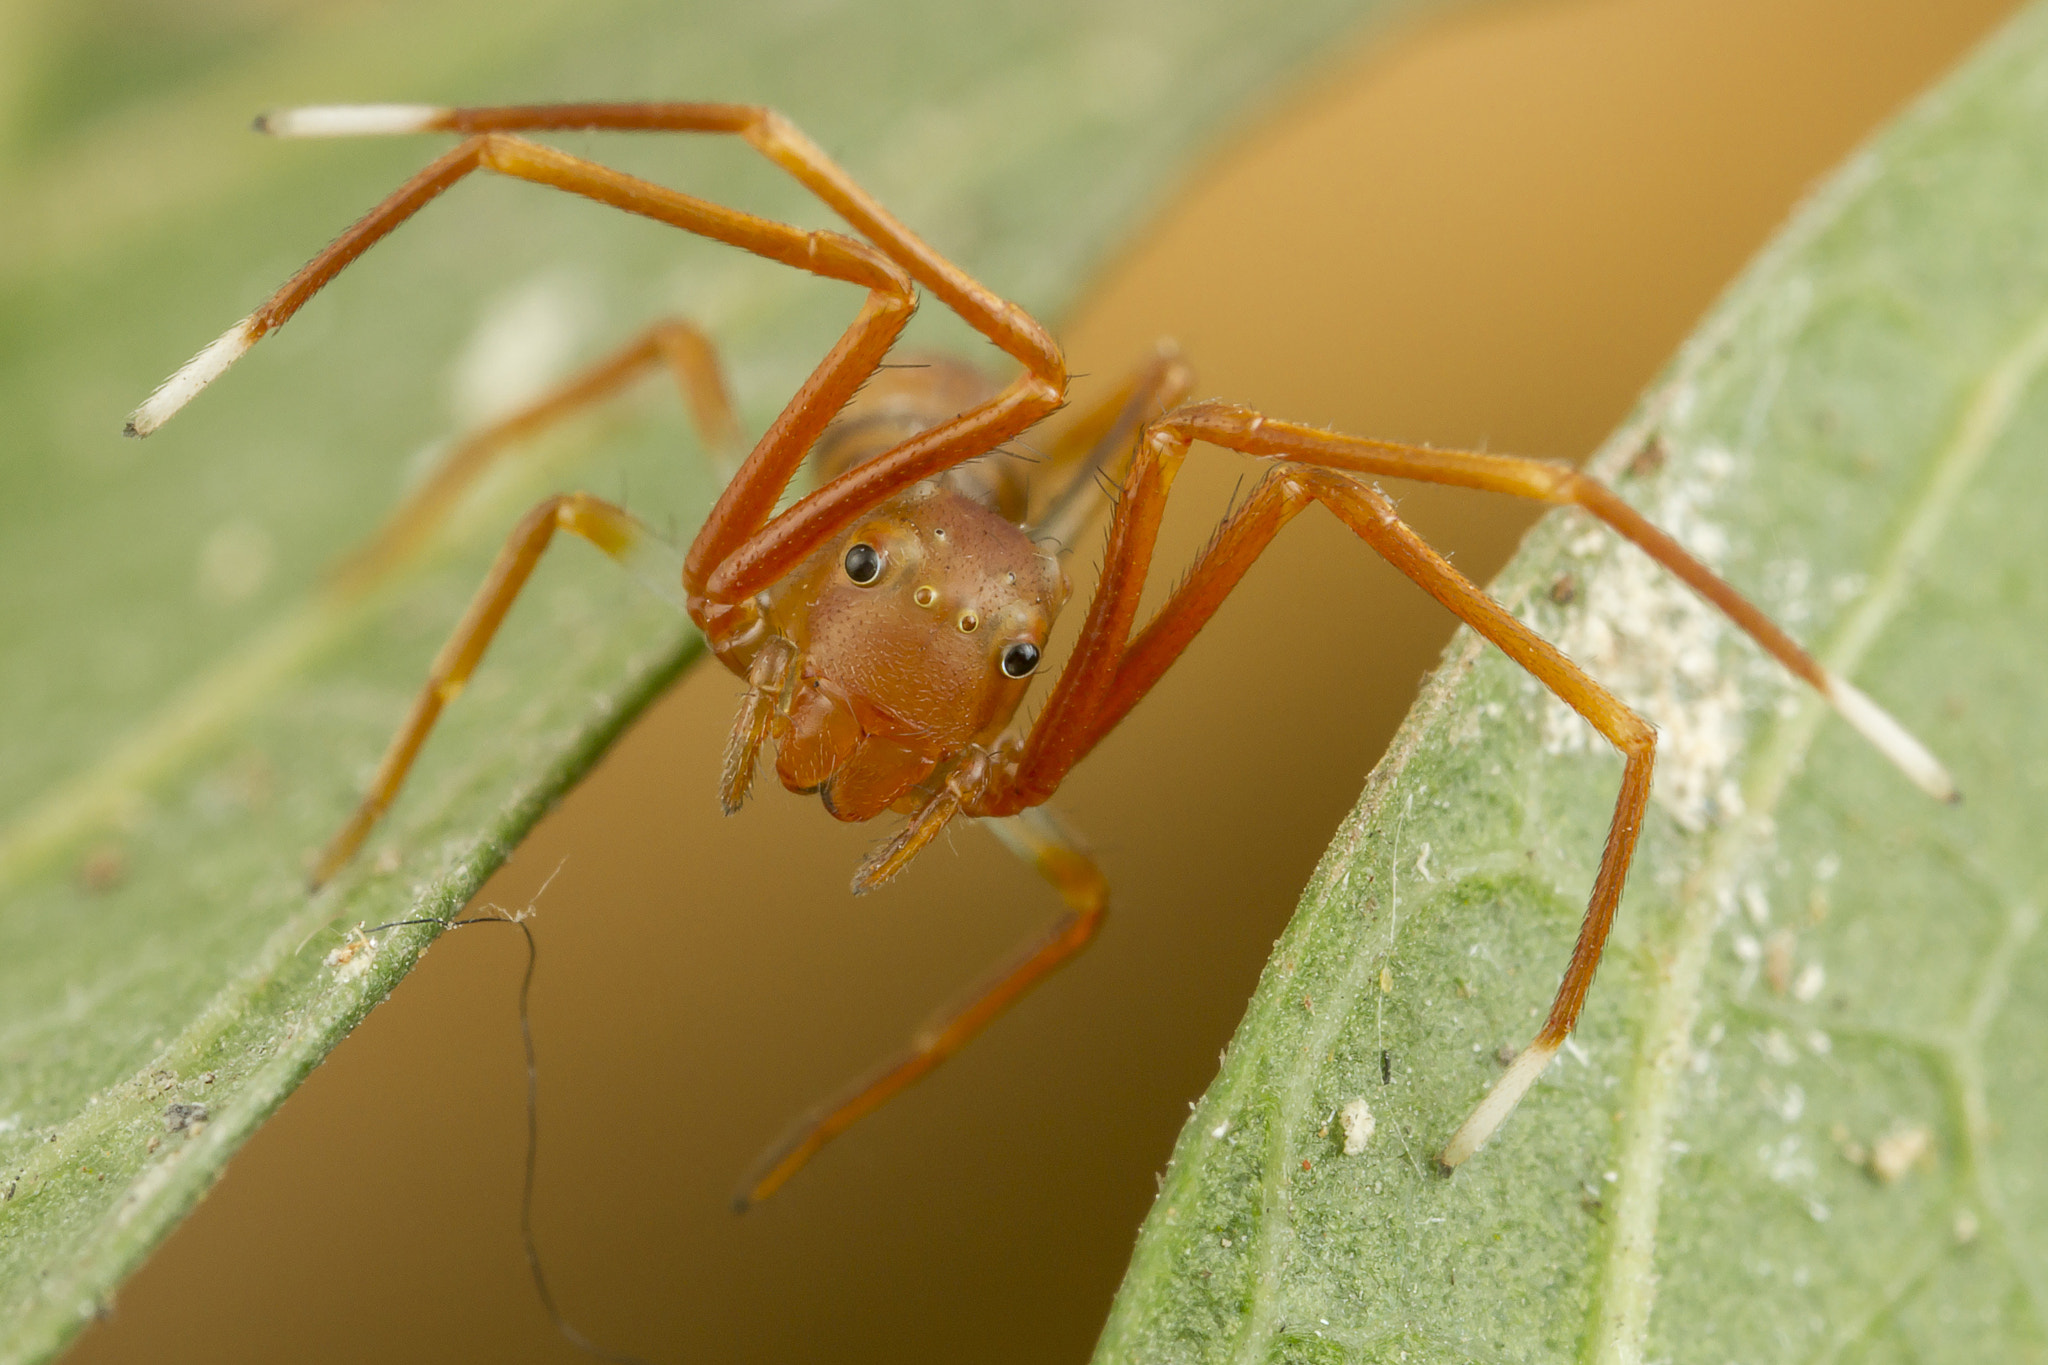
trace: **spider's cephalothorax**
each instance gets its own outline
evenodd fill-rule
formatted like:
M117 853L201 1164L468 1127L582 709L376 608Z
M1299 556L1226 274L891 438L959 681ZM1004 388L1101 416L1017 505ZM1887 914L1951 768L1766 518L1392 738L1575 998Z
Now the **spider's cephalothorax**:
M1010 722L1041 660L1050 629L1071 588L1056 557L1035 544L1021 525L1025 493L1014 462L994 456L921 482L869 512L760 598L766 636L745 670L754 688L737 721L736 745L747 745L760 704L774 705L767 730L777 743L776 774L790 791L819 794L827 809L842 820L864 821L890 808L908 812L925 804L934 775L971 749L987 749ZM979 376L958 362L884 373L919 375L918 386L873 384L825 434L813 456L821 482L972 405Z

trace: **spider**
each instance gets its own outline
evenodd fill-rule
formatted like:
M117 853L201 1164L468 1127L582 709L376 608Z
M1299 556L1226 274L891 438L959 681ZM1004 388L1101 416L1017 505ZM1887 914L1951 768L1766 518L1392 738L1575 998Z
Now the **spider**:
M150 433L367 249L464 176L483 170L567 191L867 291L858 315L751 449L686 551L670 544L624 508L582 492L547 497L516 525L386 753L359 807L316 860L316 886L343 868L392 801L441 710L461 689L557 531L583 538L689 614L718 658L749 685L725 754L718 799L729 814L742 807L771 740L776 778L846 821L907 817L856 870L856 895L892 879L956 818L982 819L1058 891L1067 913L901 1054L806 1119L748 1175L737 1203L765 1199L832 1138L940 1064L1095 937L1107 910L1108 884L1082 847L1043 807L1072 768L1145 697L1290 519L1318 504L1588 720L1625 758L1620 791L1582 926L1547 1019L1438 1152L1446 1172L1470 1158L1513 1110L1574 1029L1618 905L1651 788L1655 729L1456 570L1402 522L1373 477L1410 478L1580 507L1632 541L1728 616L1934 797L1957 797L1943 766L1869 697L1824 668L1754 606L1601 483L1559 463L1370 440L1284 421L1226 401L1189 402L1190 368L1165 344L1106 399L1038 436L1065 401L1068 375L1059 346L1028 313L990 291L896 220L790 122L767 107L637 102L462 108L408 105L313 106L267 114L258 127L287 138L449 132L462 138L340 236L261 305L168 379L129 419L130 435ZM713 443L739 444L712 347L689 323L669 320L461 448L388 524L350 572L368 574L444 515L463 486L513 439L608 397L646 369L668 367ZM563 129L715 133L740 137L832 208L858 235L805 230L697 199L519 136ZM1142 629L1135 618L1174 477L1197 442L1265 460L1268 469ZM1085 529L1107 480L1119 481L1098 582L1069 657L1031 725L1012 727L1072 586L1052 550ZM1022 371L1002 385L961 362L888 363L921 288L1008 355ZM1046 451L1046 488L1028 490L1013 462L981 459L1032 432ZM807 459L820 486L776 511Z

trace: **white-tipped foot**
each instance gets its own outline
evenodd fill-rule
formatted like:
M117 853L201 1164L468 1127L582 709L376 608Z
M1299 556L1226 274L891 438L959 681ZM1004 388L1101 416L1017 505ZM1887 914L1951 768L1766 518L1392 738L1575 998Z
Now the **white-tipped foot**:
M1472 1156L1507 1118L1559 1050L1557 1045L1539 1042L1531 1044L1518 1055L1454 1134L1438 1157L1439 1164L1447 1171L1454 1169Z
M253 319L245 318L208 346L167 379L130 415L125 434L139 437L151 434L245 353L249 350L258 336Z
M1841 716L1922 789L1939 800L1954 803L1961 795L1949 773L1925 746L1861 690L1831 672L1826 674L1825 693Z
M351 105L304 106L266 112L255 119L256 130L276 136L305 138L392 135L430 131L452 111L442 106L399 104Z

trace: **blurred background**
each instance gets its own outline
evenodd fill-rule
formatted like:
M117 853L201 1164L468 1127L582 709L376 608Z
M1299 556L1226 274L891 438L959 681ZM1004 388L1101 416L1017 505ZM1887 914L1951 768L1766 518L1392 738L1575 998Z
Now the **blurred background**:
M1118 894L1099 945L941 1072L836 1143L768 1206L736 1219L725 1199L754 1154L807 1106L900 1045L920 1020L1057 913L1053 897L978 830L962 829L883 893L853 901L846 884L874 832L836 825L810 802L770 789L730 822L716 814L714 783L739 684L711 667L687 677L530 838L481 899L539 911L533 1022L542 1067L537 1231L558 1300L599 1341L657 1359L1078 1361L1088 1353L1189 1102L1203 1089L1299 888L1450 632L1450 619L1344 535L1312 515L1292 529L1177 671L1066 786L1058 805L1091 840ZM1363 434L1580 459L1614 426L1710 301L1817 178L1998 23L2011 0L1533 0L1480 7L1345 57L1222 150L1059 325L1076 372L1106 384L1164 334L1181 341L1209 393ZM514 1004L525 951L515 932L481 929L452 935L281 1110L74 1350L71 1360L570 1358L537 1306L517 1236L526 1106ZM1470 495L1404 489L1403 511L1476 578L1503 564L1530 512ZM1201 455L1178 490L1164 573L1193 554L1244 471ZM109 7L100 49L147 79L149 47L176 24Z

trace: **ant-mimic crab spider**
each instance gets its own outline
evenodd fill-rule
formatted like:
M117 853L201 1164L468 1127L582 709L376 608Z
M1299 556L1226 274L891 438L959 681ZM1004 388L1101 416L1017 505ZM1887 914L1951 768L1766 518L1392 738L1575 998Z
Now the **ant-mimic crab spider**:
M580 492L547 498L521 520L446 646L357 809L316 862L316 885L344 866L393 799L439 712L461 689L556 532L581 536L689 613L721 661L749 684L723 763L720 803L736 812L772 738L777 777L844 820L909 817L856 871L856 894L893 878L956 817L983 819L1056 888L1068 912L963 1006L928 1027L905 1053L802 1123L747 1179L741 1204L769 1195L830 1139L943 1061L1095 936L1106 910L1107 883L1092 861L1042 808L1067 774L1152 689L1289 519L1317 503L1589 721L1625 758L1621 789L1579 937L1546 1021L1439 1152L1443 1168L1456 1168L1504 1121L1571 1032L1600 959L1650 796L1653 727L1458 572L1401 521L1374 476L1447 484L1580 507L1635 544L1711 602L1934 796L1954 800L1954 785L1932 755L1863 693L1822 667L1753 605L1599 482L1555 462L1374 441L1286 422L1222 401L1186 403L1192 375L1169 347L1046 442L1051 487L1033 499L1011 462L982 460L1062 408L1068 378L1060 348L1028 313L992 293L897 221L788 121L768 108L706 103L593 103L512 107L344 106L291 109L258 122L272 134L303 137L448 132L462 137L161 386L132 416L131 435L154 430L368 248L463 177L480 169L565 190L866 291L861 311L745 458L685 553L619 506ZM356 565L372 568L443 516L465 484L511 440L610 395L647 368L670 367L713 444L737 443L713 351L694 327L669 321L463 446L399 512ZM694 198L516 135L555 129L737 134L831 207L859 236L805 230ZM1166 499L1190 447L1203 441L1271 463L1147 625L1133 631ZM1010 730L1071 586L1046 538L1069 544L1096 509L1100 477L1118 479L1100 578L1068 661L1027 731ZM1014 360L1023 372L1000 388L961 362L884 366L923 288ZM819 487L778 513L776 508L807 458L816 462Z

